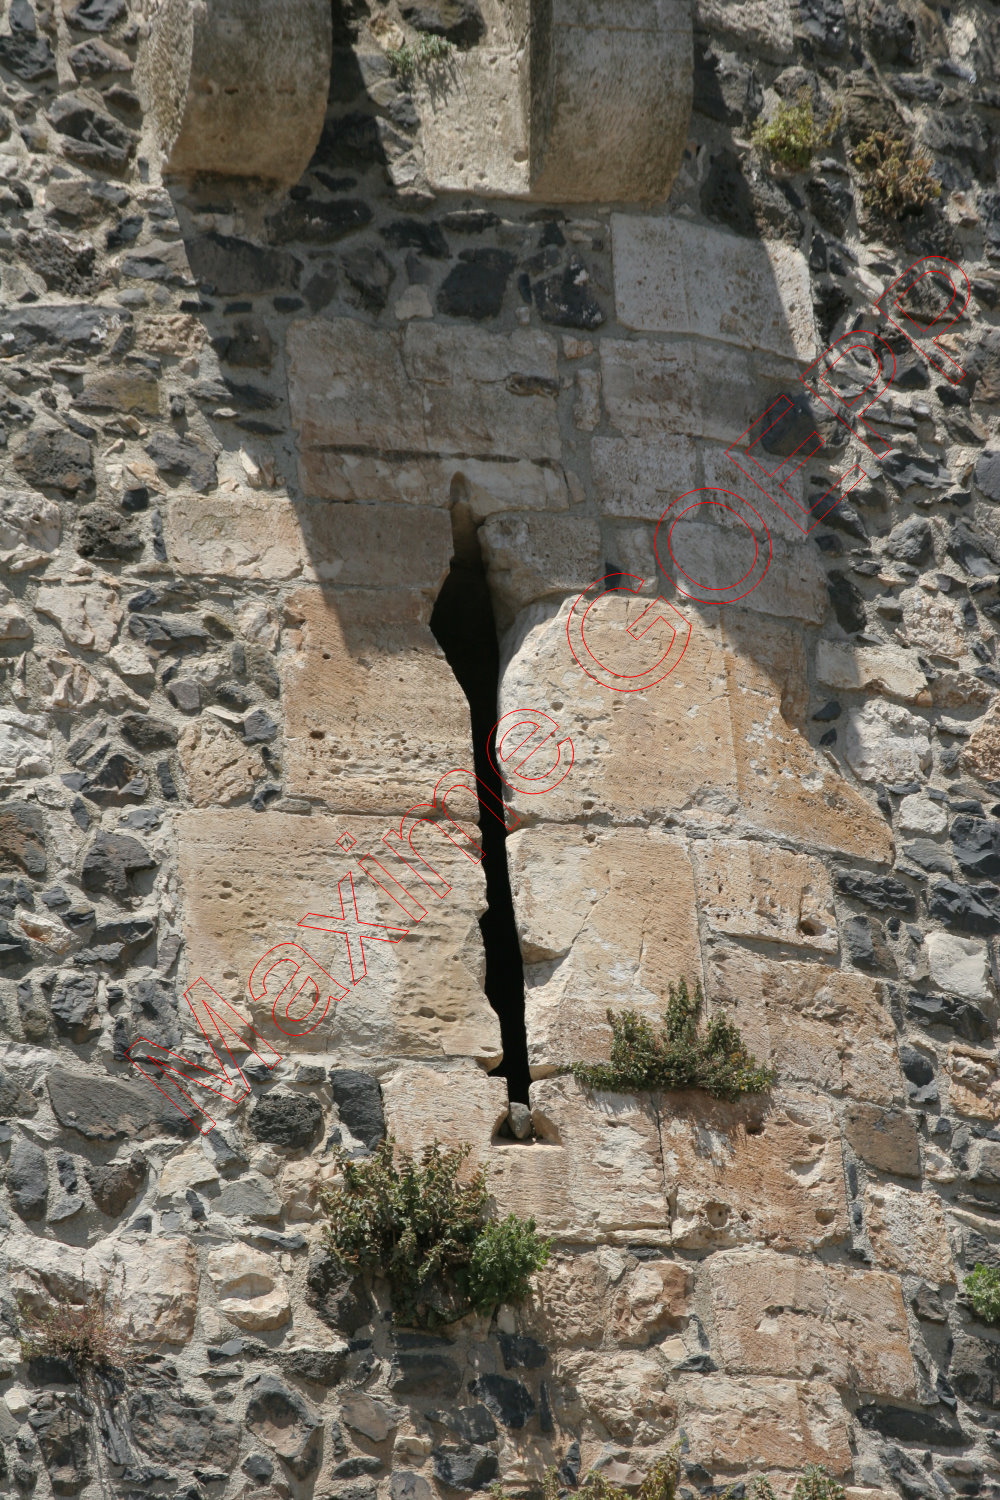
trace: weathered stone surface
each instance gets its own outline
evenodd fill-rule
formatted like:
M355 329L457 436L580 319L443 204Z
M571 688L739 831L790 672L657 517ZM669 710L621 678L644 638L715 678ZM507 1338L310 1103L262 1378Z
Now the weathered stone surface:
M292 1149L309 1147L315 1143L323 1126L323 1112L319 1101L307 1094L270 1093L259 1099L248 1118L249 1128L257 1139Z
M58 503L37 493L17 492L6 490L0 500L0 564L14 573L30 571L44 564L59 543L61 534L61 519Z
M274 1376L264 1375L254 1384L246 1415L247 1424L254 1433L273 1448L296 1478L304 1481L318 1466L321 1458L322 1422L298 1393L287 1389Z
M906 1097L895 1046L895 1030L878 982L860 975L800 964L771 962L736 948L718 949L709 967L709 994L713 1004L723 1005L740 1027L748 1046L763 1061L778 1064L782 1077L876 1104L887 1105Z
M992 782L1000 779L1000 706L994 703L973 731L962 753L962 764L964 769L981 780Z
M587 587L601 572L601 541L598 523L589 520L534 515L489 517L480 531L480 538L498 618L502 626L526 606L553 594L576 593Z
M846 756L855 774L863 781L908 782L928 769L931 762L931 747L926 723L906 710L883 699L875 699L861 707L850 710L846 735Z
M45 716L24 714L15 709L0 709L0 783L46 775L51 772L51 743Z
M10 862L8 868L16 866L31 876L44 876L46 869L46 855L44 819L40 808L30 803L6 802L0 805L0 858Z
M81 880L85 890L106 895L120 904L125 903L135 892L134 880L137 875L156 867L156 861L138 840L123 834L100 834L90 847L83 860Z
M56 1067L49 1072L46 1083L53 1110L60 1124L91 1140L142 1139L157 1135L188 1136L194 1132L191 1123L159 1090L147 1082L133 1083L114 1078L102 1078L97 1088L92 1076Z
M341 986L350 987L352 976L345 940L296 926L307 913L342 914L335 892L352 870L351 858L335 845L344 832L343 819L269 812L265 826L236 810L182 814L178 842L180 876L185 899L185 940L192 973L203 975L226 998L242 1005L247 979L259 956L283 940L299 943ZM367 975L362 979L356 935L352 937L360 989L329 1008L325 1019L296 1041L297 1049L328 1050L332 1043L341 1062L366 1064L376 1055L476 1056L492 1067L499 1058L499 1026L481 988L482 949L477 917L484 906L482 871L445 839L416 838L452 890L440 900L388 854L380 838L393 823L386 813L381 818L350 817L355 857L370 853L382 861L390 876L430 896L413 940L394 944L368 942L365 955ZM410 918L399 905L369 884L355 864L354 885L362 920L407 928ZM254 1008L255 1022L280 1053L289 1045L271 1021L273 1001ZM258 878L264 861L269 872L266 904L259 900ZM322 974L325 990L315 1016L322 1013L330 987ZM352 911L350 885L344 885L348 912ZM307 1015L311 1000L292 1015Z
M845 1410L833 1385L823 1380L735 1379L717 1374L683 1378L674 1389L679 1416L698 1462L707 1467L739 1472L780 1470L799 1471L807 1463L823 1464L833 1476L845 1476L852 1466Z
M356 1070L333 1068L330 1074L330 1086L341 1123L370 1150L374 1150L385 1137L386 1128L378 1079L371 1074Z
M435 1138L468 1140L472 1145L471 1162L487 1160L495 1133L506 1115L507 1099L503 1080L487 1078L481 1071L466 1064L459 1069L452 1066L446 1071L414 1062L394 1068L381 1082L387 1128L403 1149L417 1156Z
M900 1283L896 1276L880 1271L857 1271L839 1266L826 1266L764 1251L726 1252L711 1257L704 1267L715 1324L715 1350L725 1371L739 1375L769 1375L804 1379L825 1378L837 1385L855 1384L873 1393L913 1399L915 1378Z
M209 1252L206 1263L209 1277L218 1299L220 1311L239 1327L255 1331L274 1329L285 1325L292 1316L287 1285L271 1257L244 1245L221 1247Z
M206 1402L202 1393L185 1390L174 1369L168 1366L165 1370L155 1371L131 1395L128 1408L132 1432L141 1450L155 1463L168 1464L175 1473L192 1465L229 1473L235 1466L239 1452L241 1425Z
M47 111L49 121L62 138L62 149L66 157L83 166L117 174L125 171L133 156L136 145L136 136L100 107L101 95L88 90L61 94Z
M836 921L829 875L820 861L756 843L712 841L695 846L699 907L712 929L733 936L770 940L832 952L837 950Z
M39 589L35 605L38 611L56 621L67 641L86 650L104 654L109 652L116 638L123 612L117 590L91 585L79 586L46 586Z
M90 443L77 435L60 428L41 428L31 431L14 457L14 467L25 482L39 489L54 489L71 498L76 498L92 488L94 481L94 472Z
M812 360L817 353L808 270L801 252L774 241L748 245L746 240L675 217L640 218L618 213L612 218L615 259L615 292L619 321L642 332L691 333L732 343L748 343L777 354Z
M258 178L287 188L299 179L321 134L330 74L332 39L330 9L318 0L299 6L292 25L282 10L263 4L227 3L210 11L193 11L181 0L167 0L155 10L148 38L140 58L137 78L167 172L182 175L205 173L231 178Z
M892 647L854 647L821 640L817 648L817 677L824 685L837 691L857 691L872 690L912 703L927 686L927 678L912 654Z
M366 447L426 452L556 459L560 454L556 407L556 343L549 335L523 329L508 335L411 322L401 334L375 330L356 320L343 318L293 324L288 334L289 384L292 418L305 452L315 447ZM307 457L302 484L310 489ZM338 371L333 387L328 381L331 369Z
M13 1206L22 1219L29 1222L38 1221L45 1217L48 1195L47 1165L44 1151L32 1140L21 1137L12 1148L7 1166L6 1181Z
M61 971L56 977L51 996L50 1005L57 1032L80 1044L92 1039L102 1028L97 1006L97 980L93 974L70 971Z
M554 1392L555 1415L562 1425L568 1427L580 1422L585 1412L600 1425L615 1444L632 1444L640 1431L653 1441L665 1441L676 1426L676 1400L673 1390L664 1383L661 1362L654 1352L608 1350L595 1356L594 1351L568 1352L560 1358L560 1388Z
M960 661L966 649L962 618L959 608L953 600L940 595L930 594L919 588L904 590L900 596L903 612L903 625L907 644L948 661Z
M946 1067L949 1083L948 1097L951 1108L960 1114L995 1121L1000 1120L1000 1068L993 1053L952 1043L947 1050Z
M287 634L282 666L289 790L302 795L321 796L335 807L364 812L399 811L431 799L436 782L452 767L473 765L467 703L429 628L429 603L412 591L375 592L359 589L333 593L316 589L293 594L288 605L298 627ZM386 765L385 745L393 745L392 765Z
M166 1240L145 1245L127 1245L119 1248L121 1287L121 1313L128 1320L130 1335L140 1342L182 1345L190 1340L194 1331L198 1288L198 1263L194 1244L184 1240Z
M226 806L252 795L256 781L264 778L266 771L258 752L249 748L217 721L198 719L188 726L179 737L178 752L192 806L201 808L217 805Z
M101 1166L85 1165L85 1175L95 1203L102 1213L110 1217L119 1217L145 1182L148 1171L148 1162L140 1151L134 1154L128 1161L114 1162Z
M901 1274L921 1275L927 1282L940 1286L954 1283L956 1277L940 1199L934 1191L924 1193L889 1183L876 1184L868 1183L864 1202L865 1224L878 1264Z
M876 1105L853 1101L847 1104L844 1113L844 1135L850 1145L863 1161L881 1171L912 1177L920 1176L920 1161L919 1140L913 1116L899 1109L885 1110Z
M694 981L701 973L694 889L690 859L683 842L660 835L623 829L602 831L592 842L581 841L576 830L541 826L508 835L507 850L521 948L526 967L526 1013L529 1061L536 1077L569 1062L607 1057L611 1033L606 1018L607 1007L635 1007L655 1021L661 1017L668 985L682 974Z

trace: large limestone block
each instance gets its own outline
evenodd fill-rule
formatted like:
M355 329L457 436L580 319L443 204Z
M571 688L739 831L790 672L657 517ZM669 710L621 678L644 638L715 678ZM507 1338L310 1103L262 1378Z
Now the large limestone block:
M757 1241L779 1249L808 1250L843 1240L849 1232L839 1129L827 1103L808 1094L786 1091L768 1104L758 1098L731 1104L712 1100L700 1093L665 1093L657 1097L664 1176L671 1209L672 1242L686 1249L704 1249Z
M523 607L549 595L580 591L602 574L600 528L595 521L560 516L516 515L495 515L486 521L479 533L498 623L503 629Z
M895 1029L877 980L812 964L771 961L741 948L716 948L709 966L709 993L713 1006L724 1005L756 1056L778 1068L782 1079L798 1082L875 1104L887 1105L907 1097L896 1050Z
M409 504L444 508L458 499L466 502L476 522L498 511L537 510L565 511L569 504L567 484L561 469L525 460L507 461L465 457L437 458L361 453L330 449L307 448L302 455L303 487L316 498L345 502Z
M186 1240L167 1240L140 1245L119 1244L116 1252L121 1262L112 1273L112 1283L121 1287L121 1314L128 1319L132 1336L142 1342L180 1344L188 1342L194 1332L198 1283L197 1256L194 1245Z
M818 860L761 843L710 841L694 845L699 905L711 929L736 937L768 940L835 953L838 943L832 888L826 867Z
M648 217L618 213L612 217L616 305L620 322L638 331L696 335L811 362L817 353L808 268L802 252L777 241L753 241L674 216Z
M825 1380L799 1381L755 1378L734 1379L719 1374L684 1378L671 1389L678 1403L678 1414L699 1462L712 1470L799 1470L807 1463L824 1464L832 1475L842 1476L850 1470L852 1463L845 1407L833 1386Z
M603 1094L589 1096L570 1077L535 1082L530 1089L536 1140L531 1146L494 1146L495 1173L490 1182L501 1213L535 1214L541 1232L590 1244L617 1232L668 1231L669 1218L655 1110L649 1097Z
M190 800L196 808L230 804L251 794L256 780L265 778L266 770L258 750L246 746L222 724L209 718L199 718L182 732L178 745L178 752Z
M412 586L437 591L447 570L452 550L451 530L447 515L421 513L400 506L294 503L281 496L256 493L238 496L181 496L169 502L166 532L168 551L175 566L184 573L276 582L298 578L335 583L339 588Z
M279 1053L336 1049L339 1055L363 1061L381 1055L426 1057L471 1056L491 1067L500 1060L499 1024L482 991L484 960L478 918L485 906L483 870L445 839L423 837L419 844L451 889L444 897L433 895L381 843L389 818L301 816L270 811L265 817L232 811L181 814L178 830L179 872L183 901L188 986L201 976L221 995L244 1008ZM268 1003L250 1005L246 982L259 957L285 940L298 943L347 991L311 1033L292 1039L275 1028ZM369 940L362 955L360 939L366 930L355 921L350 884L343 885L344 908L337 888L352 873L361 922L406 929L409 924L403 910L359 872L358 857L375 853L390 874L425 896L426 915L397 943ZM333 918L326 926L350 934L351 955L344 936L296 926L310 912ZM356 843L348 854L336 846L347 824ZM196 1037L194 1021L185 1017L186 1036ZM359 977L352 989L352 961Z
M737 601L739 609L821 624L829 605L826 577L814 552L800 537L790 540L778 534L773 521L779 514L764 497L738 481L736 490L724 485L697 492L688 498L673 495L665 502L663 522L656 535L660 569L688 597L713 599L713 591L730 590L730 598L741 588L749 591ZM690 506L698 507L701 519L679 518ZM742 491L751 494L751 505L738 503ZM730 495L718 495L717 488L730 489ZM727 506L734 514L728 516L722 506Z
M332 50L331 12L327 0L213 0L208 4L191 4L191 0L158 0L140 57L136 75L163 159L164 171L177 175L210 174L232 178L255 178L283 188L298 181L318 142L326 112Z
M946 1073L949 1081L948 1101L951 1108L962 1115L1000 1122L1000 1068L993 1053L953 1043L949 1048L946 1063Z
M488 1163L493 1136L509 1111L506 1080L487 1077L481 1069L471 1064L451 1065L446 1068L404 1063L380 1080L387 1129L400 1148L416 1156L435 1139L448 1147L467 1141L473 1146L469 1167Z
M588 832L543 825L510 834L507 844L513 898L526 974L526 1009L529 1061L536 1078L570 1062L607 1058L611 1034L605 1014L608 1007L634 1007L656 1022L665 1008L668 985L683 975L693 982L702 978L691 862L684 842L657 833L620 829Z
M899 1278L886 1272L855 1270L773 1253L728 1251L711 1257L703 1269L716 1331L712 1348L726 1373L829 1380L836 1385L905 1400L915 1397L915 1371L908 1342L906 1316Z
M288 334L289 389L292 425L298 431L303 452L303 488L314 494L310 451L344 447L524 459L558 459L561 451L555 399L558 394L555 339L540 331L520 329L508 335L413 321L402 331L378 330L352 318L334 318L293 323Z
M663 624L638 623L639 640L628 634L650 607L650 597L612 593L589 607L585 647L613 673L648 674L653 685L644 691L614 692L581 668L568 645L567 622L574 600L557 609L540 604L525 612L511 638L500 690L500 712L543 705L574 740L576 758L570 776L545 796L544 817L577 819L580 808L597 807L618 818L639 816L658 824L668 812L710 825L737 812L752 827L810 848L839 851L882 863L892 860L892 836L883 818L806 739L803 728L809 685L801 632L730 609L723 613L687 604L677 614L660 604ZM538 800L515 792L512 805L519 814L538 815Z
M927 689L927 677L917 662L916 654L891 646L857 647L821 640L817 647L816 666L818 682L836 691L872 691L888 694L912 703Z
M891 1183L876 1184L869 1182L865 1195L865 1223L878 1264L901 1274L919 1275L932 1284L941 1285L953 1284L956 1279L940 1198L935 1192L923 1193Z
M676 1409L673 1393L665 1381L663 1361L655 1351L647 1353L609 1349L601 1351L575 1351L560 1355L554 1363L551 1403L560 1426L578 1431L584 1423L600 1440L631 1444L641 1432L643 1444L662 1442L673 1431Z
M414 591L312 590L297 591L288 601L288 616L298 623L285 634L285 647L280 664L286 708L286 755L289 792L324 798L333 808L368 813L395 811L397 818L413 805L433 800L435 784L452 768L474 765L468 703L429 628L430 602Z

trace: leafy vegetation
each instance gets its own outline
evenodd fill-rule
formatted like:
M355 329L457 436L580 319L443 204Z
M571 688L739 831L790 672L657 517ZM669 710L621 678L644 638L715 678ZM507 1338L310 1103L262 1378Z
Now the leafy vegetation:
M107 1307L104 1293L92 1292L81 1306L55 1301L40 1312L29 1310L22 1313L24 1328L20 1340L22 1358L26 1360L44 1357L59 1359L69 1365L75 1377L83 1383L93 1374L124 1375L135 1363L138 1356L132 1343L127 1325L121 1317L117 1304Z
M662 1034L635 1011L606 1012L613 1034L609 1064L574 1064L572 1072L578 1081L591 1088L621 1092L699 1088L720 1099L733 1100L744 1094L766 1093L773 1081L773 1072L759 1063L747 1050L737 1027L722 1014L712 1017L703 1032L697 1028L704 1001L699 984L691 996L684 978L676 988L671 984Z
M393 74L399 78L406 79L436 61L446 60L456 49L454 44L445 37L424 33L413 43L403 43L399 48L389 49L386 54Z
M799 90L796 103L781 102L771 120L757 123L751 138L753 145L783 165L793 170L803 170L808 167L817 151L831 141L840 123L840 107L836 105L826 124L820 127L815 120L812 99L809 88Z
M808 1465L796 1483L790 1500L845 1500L845 1490L822 1465ZM745 1493L746 1500L777 1500L774 1489L765 1477L757 1476L746 1486ZM737 1491L732 1485L723 1496L723 1500L729 1500Z
M344 1185L325 1192L320 1199L328 1220L324 1235L329 1249L345 1265L387 1277L396 1321L411 1326L433 1327L453 1321L469 1312L491 1313L500 1302L521 1302L529 1292L531 1275L548 1260L549 1242L537 1236L534 1218L523 1220L512 1214L502 1221L488 1220L489 1195L483 1167L461 1183L457 1176L471 1149L468 1143L443 1149L438 1141L425 1148L420 1163L399 1150L390 1135L372 1157L358 1162L339 1152Z
M862 199L868 211L885 216L899 218L919 212L941 194L941 183L931 175L932 158L925 153L915 152L911 144L902 137L885 131L874 131L858 143L850 156L860 175Z
M676 1500L680 1471L681 1444L677 1444L670 1451L651 1466L637 1492L628 1491L610 1481L600 1471L592 1472L578 1492L582 1500ZM559 1481L557 1470L553 1468L546 1472L542 1487L542 1500L557 1500L564 1488ZM498 1481L490 1486L491 1500L509 1500Z
M963 1286L975 1313L982 1321L1000 1325L1000 1270L977 1262L972 1273L964 1278Z

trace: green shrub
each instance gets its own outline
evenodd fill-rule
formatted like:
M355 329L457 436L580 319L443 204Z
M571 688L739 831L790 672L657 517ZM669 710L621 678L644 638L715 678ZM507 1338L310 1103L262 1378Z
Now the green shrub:
M637 1492L631 1492L611 1482L600 1470L589 1474L577 1493L581 1500L676 1500L680 1471L680 1458L681 1444L677 1443L666 1455L655 1462L647 1472ZM561 1489L556 1468L547 1470L542 1487L542 1500L558 1500ZM509 1500L499 1482L490 1486L491 1500Z
M845 1490L822 1465L808 1465L797 1481L792 1496L792 1500L845 1500ZM774 1489L765 1477L757 1476L746 1486L746 1500L776 1500ZM735 1492L735 1486L730 1486L722 1500L728 1500Z
M44 1357L57 1359L68 1364L75 1377L84 1384L92 1374L124 1375L132 1367L138 1357L117 1304L107 1307L104 1294L95 1291L80 1305L54 1301L40 1312L30 1310L22 1312L23 1328L20 1338L21 1356L26 1360Z
M840 120L839 105L834 108L826 125L820 128L814 118L812 100L809 88L799 90L796 104L781 102L770 121L757 123L751 137L753 145L785 166L794 170L802 170L808 167L815 153L830 141L838 128Z
M573 1064L573 1077L591 1088L621 1092L700 1088L717 1098L732 1100L744 1094L766 1093L773 1081L773 1072L760 1064L747 1050L737 1027L722 1014L713 1016L702 1033L697 1029L704 998L699 984L692 997L683 978L676 988L671 984L663 1032L658 1035L650 1023L633 1010L607 1014L613 1033L610 1064Z
M447 59L455 50L455 44L443 37L426 33L420 35L415 43L404 43L398 48L388 50L386 55L392 72L397 77L405 79L434 62Z
M548 1259L549 1243L536 1235L534 1219L523 1221L512 1215L500 1222L488 1221L489 1196L483 1167L461 1184L456 1178L472 1147L466 1144L443 1149L438 1141L425 1148L419 1164L397 1148L390 1135L371 1158L356 1161L338 1152L344 1185L320 1195L328 1221L325 1232L326 1245L344 1265L381 1274L388 1280L395 1319L404 1324L430 1327L453 1321L471 1311L490 1313L499 1302L518 1302L528 1294L530 1277Z
M884 216L899 218L919 212L941 194L941 183L929 173L933 160L928 154L914 151L911 143L902 137L885 131L874 131L858 143L850 155L860 175L862 201L870 212Z
M1000 1324L1000 1270L976 1262L973 1272L964 1278L963 1286L977 1317L988 1323Z

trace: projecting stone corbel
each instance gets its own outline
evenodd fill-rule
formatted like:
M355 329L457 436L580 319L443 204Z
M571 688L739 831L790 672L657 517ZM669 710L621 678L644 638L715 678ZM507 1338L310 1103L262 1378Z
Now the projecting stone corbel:
M186 178L200 173L230 179L250 179L281 189L299 181L323 129L330 80L332 37L330 0L147 0L147 33L137 66L137 79L166 175Z

